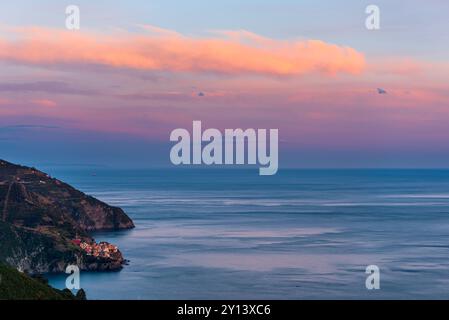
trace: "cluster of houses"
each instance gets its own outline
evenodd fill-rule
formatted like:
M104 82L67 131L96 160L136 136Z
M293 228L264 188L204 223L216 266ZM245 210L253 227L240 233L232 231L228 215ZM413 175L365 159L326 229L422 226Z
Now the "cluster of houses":
M105 242L95 243L96 242L89 243L79 240L81 239L76 239L72 241L72 243L78 246L83 250L85 251L87 255L94 256L94 257L111 258L113 257L113 255L118 253L118 247L109 243Z

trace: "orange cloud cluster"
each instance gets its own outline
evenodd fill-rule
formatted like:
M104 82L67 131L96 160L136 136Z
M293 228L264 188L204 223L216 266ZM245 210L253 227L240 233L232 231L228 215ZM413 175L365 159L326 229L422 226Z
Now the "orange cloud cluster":
M43 28L23 28L10 30L8 37L0 38L0 60L21 63L43 65L83 64L142 70L181 72L206 72L228 74L252 74L282 76L298 75L312 73L325 74L348 73L360 73L365 67L364 55L351 48L339 46L316 40L294 41L268 39L248 32L226 32L216 33L214 37L202 38L189 37L173 32L147 26L144 33L132 33L124 32L114 35L80 32Z

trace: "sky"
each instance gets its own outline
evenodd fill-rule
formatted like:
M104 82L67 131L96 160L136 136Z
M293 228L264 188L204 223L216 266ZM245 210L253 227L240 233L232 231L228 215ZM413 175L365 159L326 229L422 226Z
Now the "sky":
M169 166L170 132L178 127L191 130L192 120L201 120L204 128L254 128L279 129L280 167L372 168L377 167L408 168L449 168L449 21L447 17L449 3L443 0L417 1L289 1L285 0L165 1L38 1L17 0L0 3L0 158L30 165L73 165L139 167ZM380 10L380 30L368 30L365 25L366 6L376 4ZM80 30L67 30L65 9L69 4L80 7ZM386 94L379 94L377 88L385 89Z

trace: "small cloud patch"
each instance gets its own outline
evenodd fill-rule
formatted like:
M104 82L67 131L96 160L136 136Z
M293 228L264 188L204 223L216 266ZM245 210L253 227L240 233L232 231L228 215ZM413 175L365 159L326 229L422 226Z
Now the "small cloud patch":
M56 105L58 104L54 101L47 99L34 99L36 100L32 100L31 103L39 106L44 107L50 108L58 106Z

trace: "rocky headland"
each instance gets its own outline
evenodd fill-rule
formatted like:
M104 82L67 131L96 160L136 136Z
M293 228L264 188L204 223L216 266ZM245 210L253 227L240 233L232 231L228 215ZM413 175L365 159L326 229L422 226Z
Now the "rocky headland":
M0 160L0 263L4 263L17 269L32 274L55 272L64 272L67 265L77 265L81 270L98 271L109 271L120 270L126 262L118 248L111 244L103 243L97 244L90 234L95 231L130 229L134 227L133 221L119 208L110 206L37 169L13 164L6 161ZM86 250L86 246L80 244L86 244L97 250Z

